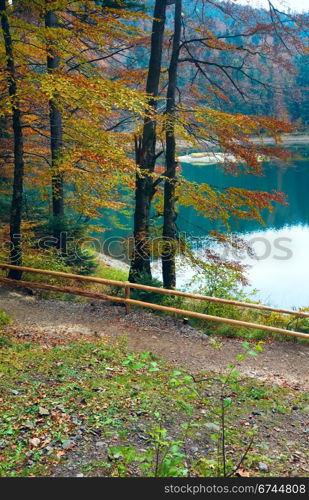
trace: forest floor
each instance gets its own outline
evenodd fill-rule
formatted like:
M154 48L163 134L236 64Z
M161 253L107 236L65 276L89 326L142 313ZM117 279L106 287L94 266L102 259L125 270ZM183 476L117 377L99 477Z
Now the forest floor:
M97 301L89 303L39 299L35 297L2 288L0 292L0 308L13 318L14 322L7 327L5 331L14 336L48 346L52 346L87 337L101 338L107 337L112 345L120 340L127 344L128 349L139 352L149 351L170 363L181 367L193 373L208 370L221 373L229 364L234 362L241 349L242 338L215 338L220 347L213 349L209 337L188 325L184 325L181 319L159 315L140 309L136 309L126 316L124 307L107 302ZM237 368L242 374L272 383L309 390L309 345L290 341L284 342L275 340L270 337L265 343L263 355L243 361Z
M14 319L6 328L0 363L0 396L2 419L0 426L0 476L129 476L152 475L157 462L154 443L160 441L162 449L159 475L176 475L211 476L222 475L222 457L218 459L218 444L220 438L220 389L223 374L231 362L239 373L224 386L230 406L226 411L226 455L228 470L246 476L308 476L308 424L309 402L306 392L309 386L308 371L309 346L303 343L266 340L263 353L240 360L235 357L245 352L242 339L216 338L215 345L210 337L174 318L161 316L139 309L126 315L124 307L103 302L77 302L43 299L0 287L0 308ZM248 457L239 462L252 437L255 442L248 447ZM203 381L199 383L190 376L199 373Z

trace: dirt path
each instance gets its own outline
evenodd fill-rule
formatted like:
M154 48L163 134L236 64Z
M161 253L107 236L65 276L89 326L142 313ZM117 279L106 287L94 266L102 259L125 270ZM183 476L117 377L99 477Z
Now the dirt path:
M112 343L126 336L129 348L138 351L150 351L171 363L180 366L193 373L202 370L210 370L216 372L222 372L242 350L240 339L221 339L221 349L214 349L208 337L187 325L183 325L182 320L169 317L160 317L147 311L137 310L126 316L123 307L101 302L86 303L68 302L53 300L40 300L35 297L0 288L0 308L14 318L14 323L5 328L8 333L50 346L73 339L89 336L102 337L106 335ZM264 353L256 358L250 357L237 368L244 374L270 382L302 389L309 389L309 366L308 359L309 349L308 345L270 340L266 343Z

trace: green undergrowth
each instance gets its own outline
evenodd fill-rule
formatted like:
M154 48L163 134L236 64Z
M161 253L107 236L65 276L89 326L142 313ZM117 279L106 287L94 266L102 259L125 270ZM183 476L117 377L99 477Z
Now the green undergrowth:
M194 377L180 369L171 368L149 352L134 354L127 349L125 341L113 348L104 341L97 343L83 342L63 345L51 348L7 339L1 348L0 381L1 421L0 426L0 477L50 475L55 467L65 467L72 449L77 453L79 448L98 440L106 444L106 456L100 463L96 457L82 452L83 462L79 470L87 475L114 476L211 476L234 475L236 469L245 468L252 475L288 475L292 473L303 475L303 460L302 425L308 401L302 392L264 384L253 379L241 378L233 366L227 367L228 375L204 373ZM262 348L244 343L236 362L241 362L244 356L257 355ZM259 471L259 461L267 466L267 473ZM292 448L297 450L298 463L292 460ZM222 436L226 440L222 457Z
M208 315L263 325L295 331L309 335L309 318L297 318L292 315L285 315L278 313L251 309L247 309L223 304L214 304L206 301L194 300L182 297L173 297L157 293L152 293L152 300L146 296L146 292L142 294L137 294L133 292L131 295L133 299L156 303L161 305ZM186 319L187 324L202 331L209 336L233 338L240 338L255 341L271 339L308 344L309 340L286 334L281 334L273 332L269 333L258 328L250 328L243 326L236 326L211 320L207 320L191 317L188 315ZM162 316L169 314L161 311L152 310L153 313ZM305 308L304 311L308 312L309 308Z
M11 322L11 318L4 312L0 310L0 330Z
M221 304L212 304L205 301L191 301L186 306L189 310L220 317L230 318L236 320L279 328L296 331L302 333L309 334L309 318L297 318L292 315L283 314L275 312L241 308L233 306ZM191 325L201 329L209 335L232 338L237 337L257 341L272 338L283 341L290 341L300 343L308 343L308 340L292 336L287 334L269 333L258 328L248 328L244 326L234 326L227 324L218 322L201 320L190 317L189 322ZM308 313L309 308L303 310Z
M0 349L6 347L11 346L11 340L6 336L1 334L1 330L6 326L11 323L11 319L5 312L0 310Z
M221 304L208 301L194 300L185 297L177 296L171 296L157 292L150 292L131 289L131 298L137 300L176 308L214 316L229 318L245 322L255 323L299 332L309 334L309 319L286 314L269 311L258 310L250 308L242 308L226 304ZM254 341L265 340L269 338L274 338L278 340L302 343L309 343L306 339L299 338L283 334L269 333L257 328L235 327L231 325L213 321L202 320L197 318L188 317L188 322L192 327L196 327L203 331L208 335L231 338L236 337ZM124 281L128 280L128 275L126 271L119 270L107 267L103 265L97 275L103 278ZM225 287L218 296L222 298L238 300L254 304L257 301L253 301L251 297L243 295L239 296L235 296ZM159 288L163 286L159 279L146 277L141 275L139 283ZM120 296L124 296L123 289L116 287L106 287L106 291L113 295ZM162 316L169 313L152 310L154 313ZM309 307L301 309L305 312L309 312ZM198 293L204 294L203 291Z

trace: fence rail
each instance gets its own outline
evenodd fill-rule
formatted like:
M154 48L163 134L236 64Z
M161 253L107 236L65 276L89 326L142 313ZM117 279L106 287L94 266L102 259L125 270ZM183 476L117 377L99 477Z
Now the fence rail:
M224 323L234 326L252 328L261 330L272 333L277 333L302 338L309 339L309 334L281 328L253 323L200 313L192 311L136 300L130 298L130 290L135 289L165 294L172 296L180 296L192 299L232 305L238 307L270 311L292 315L296 317L309 317L309 313L306 312L275 308L261 304L254 304L226 299L189 293L176 290L172 290L133 283L127 281L125 282L89 276L85 276L62 272L38 269L21 266L15 266L7 264L0 264L0 269L7 270L11 269L21 271L25 273L33 273L57 277L84 282L98 283L104 285L120 287L124 289L125 294L124 298L101 293L90 292L79 288L63 286L62 287L48 284L21 280L14 280L0 276L0 282L8 286L35 289L41 289L56 292L68 293L102 300L109 300L115 302L123 303L126 307L126 311L130 312L130 306L133 305L190 317Z

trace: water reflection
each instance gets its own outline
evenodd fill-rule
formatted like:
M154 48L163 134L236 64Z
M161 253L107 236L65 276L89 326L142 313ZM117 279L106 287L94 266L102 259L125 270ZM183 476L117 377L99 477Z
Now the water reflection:
M287 196L288 206L276 204L273 212L264 211L263 215L266 226L278 229L288 225L309 225L309 206L308 202L309 172L309 147L298 146L291 149L293 153L303 156L301 160L293 160L291 165L282 164L278 165L265 164L264 175L259 177L248 175L242 175L235 177L227 174L218 166L201 166L186 164L182 164L183 175L190 180L200 183L205 182L220 188L227 188L233 186L253 190L260 190L269 192L275 190L284 192ZM179 225L182 231L190 232L195 235L203 235L211 229L224 230L223 224L219 221L213 222L196 213L194 209L181 207L179 213ZM258 221L235 220L232 223L232 230L243 233L262 229Z
M249 233L242 235L251 245L254 251L255 257L245 252L238 256L240 261L248 267L247 275L251 285L247 290L258 289L256 298L262 302L276 307L291 308L305 307L309 305L309 272L308 259L309 237L309 226L294 225L277 230L271 229ZM177 276L177 286L184 289L190 289L189 284L193 277L192 270L189 266L180 270ZM160 276L160 267L158 263L154 266L155 276ZM203 240L200 240L202 255ZM231 254L231 258L236 256Z
M291 149L293 153L301 155L302 159L293 160L292 165L276 165L266 164L263 177L243 175L237 177L226 175L222 169L217 167L183 164L183 175L191 180L199 183L204 182L223 188L232 186L255 190L271 191L275 190L284 192L287 196L288 206L277 204L272 212L264 211L263 217L266 224L264 229L258 221L233 220L231 224L232 231L251 241L255 239L254 248L259 256L266 255L269 248L265 241L270 243L271 254L259 260L254 260L247 255L243 259L244 263L250 266L248 276L253 288L260 289L259 297L263 301L276 306L287 307L309 306L309 272L308 259L309 237L309 205L308 201L309 173L309 146L298 146ZM193 208L183 208L179 210L178 224L180 229L193 237L200 236L202 245L203 237L212 229L226 231L220 220L213 222L197 214ZM281 244L290 250L290 254L275 248L277 239L286 238ZM188 277L185 272L178 280L178 286L184 285ZM278 256L288 256L288 258L276 258L275 250Z

